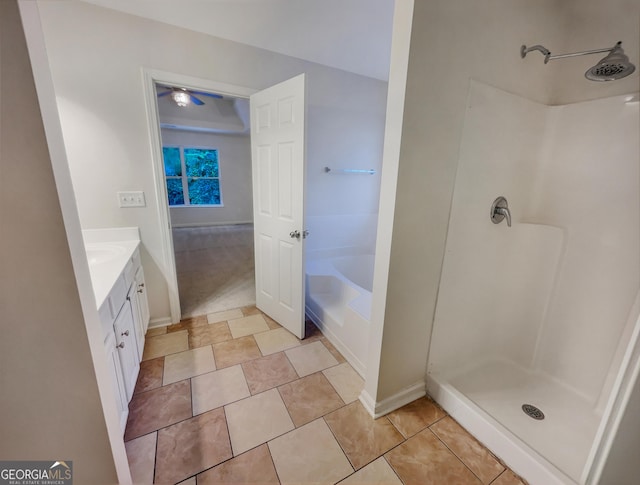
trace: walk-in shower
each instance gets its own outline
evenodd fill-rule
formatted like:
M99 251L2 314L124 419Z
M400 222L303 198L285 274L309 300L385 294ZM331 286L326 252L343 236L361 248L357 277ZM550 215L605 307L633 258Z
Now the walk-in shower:
M640 353L640 273L640 166L638 103L629 102L633 93L551 106L472 80L469 89L444 261L429 357L427 384L429 394L483 442L537 485L598 483L591 469L606 435L623 388ZM604 52L609 54L586 73L597 80L620 79L635 70L618 44L609 49L554 56L543 46L523 47L522 56L536 49L548 60Z

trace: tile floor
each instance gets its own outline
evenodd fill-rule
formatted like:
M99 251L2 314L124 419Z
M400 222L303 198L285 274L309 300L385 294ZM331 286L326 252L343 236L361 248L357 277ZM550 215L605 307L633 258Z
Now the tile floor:
M460 485L471 484L520 485L524 483L426 396L374 421L358 400L364 381L312 324L308 324L306 340L300 341L254 307L250 306L188 319L165 328L148 330L142 363L125 433L125 443L135 484L198 484L409 484Z
M255 304L253 225L249 224L176 228L172 229L179 292L183 318L231 309Z

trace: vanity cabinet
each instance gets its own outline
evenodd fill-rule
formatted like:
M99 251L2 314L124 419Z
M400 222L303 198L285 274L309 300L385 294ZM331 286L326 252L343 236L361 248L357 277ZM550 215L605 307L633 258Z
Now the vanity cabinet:
M144 335L148 326L149 314L144 275L140 260L139 250L135 249L134 253L128 260L99 309L109 369L113 381L121 427L124 432L128 415L128 404L132 397L140 367L144 345Z

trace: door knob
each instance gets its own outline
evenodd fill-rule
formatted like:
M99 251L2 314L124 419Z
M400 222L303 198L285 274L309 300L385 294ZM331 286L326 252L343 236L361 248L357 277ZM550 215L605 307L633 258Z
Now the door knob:
M491 221L495 224L499 224L502 220L506 218L508 228L511 227L511 216L510 211L508 207L508 202L506 198L502 196L495 199L491 207L490 214Z
M308 230L304 230L302 233L303 239L307 238L309 235L310 234Z
M291 238L300 239L301 235L300 231L297 230L290 232L290 234L289 234Z

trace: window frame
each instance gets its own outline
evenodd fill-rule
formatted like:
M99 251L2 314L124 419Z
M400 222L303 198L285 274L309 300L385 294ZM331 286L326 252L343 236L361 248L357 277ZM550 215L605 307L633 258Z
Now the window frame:
M220 149L216 147L191 145L173 144L162 144L163 158L162 156L165 184L165 189L168 195L167 179L180 179L182 186L184 203L171 205L167 196L167 203L169 208L179 208L183 207L194 208L215 208L224 207L222 189L222 178L220 158ZM217 152L218 164L218 177L188 177L186 169L186 162L184 152L185 149L208 150L213 150ZM188 184L189 179L203 179L218 180L220 200L220 204L192 204L190 198ZM166 167L164 159L164 148L178 148L179 152L181 167L181 175L166 176Z

